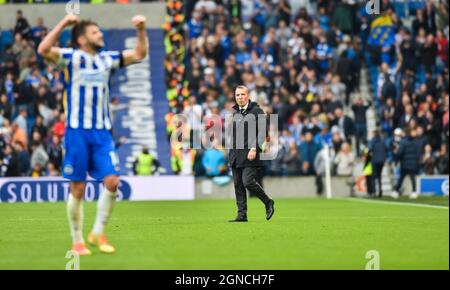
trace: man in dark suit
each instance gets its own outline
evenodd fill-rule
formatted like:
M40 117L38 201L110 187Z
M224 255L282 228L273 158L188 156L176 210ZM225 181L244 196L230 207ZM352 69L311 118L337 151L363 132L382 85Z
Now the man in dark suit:
M420 153L420 149L417 143L416 136L417 138L417 133L415 129L411 130L408 129L409 133L400 143L399 148L395 156L397 161L400 163L400 176L395 187L392 197L397 198L402 195L400 189L406 176L410 175L409 176L411 180L413 192L411 194L411 198L417 198L416 185L416 177L419 172L421 155Z
M243 86L238 86L235 91L235 98L237 103L234 107L232 130L227 137L231 137L229 159L230 166L232 170L234 182L238 213L236 218L229 222L247 222L247 190L257 197L264 203L266 210L266 219L270 220L274 213L274 202L265 192L260 183L260 175L264 166L264 162L260 158L260 154L263 152L262 147L268 134L267 125L265 132L258 132L258 125L262 122L267 122L264 111L255 103L250 101L249 91L247 87Z
M334 113L335 119L333 123L332 124L337 126L343 131L346 141L351 144L352 138L354 134L354 123L352 119L344 114L344 112L342 108L336 108Z

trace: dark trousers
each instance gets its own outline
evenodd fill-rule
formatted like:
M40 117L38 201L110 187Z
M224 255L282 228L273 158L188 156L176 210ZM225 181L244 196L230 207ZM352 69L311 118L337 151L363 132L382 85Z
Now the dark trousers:
M257 167L257 175L256 179L259 184L260 184L263 189L264 187L263 180L265 173L265 167ZM251 190L249 193L249 196L250 198L257 197Z
M366 182L367 192L369 196L373 196L375 192L375 185L373 177L373 175L368 175L370 176L365 176Z
M382 172L384 165L383 163L373 163L373 171L374 187L377 183L378 185L378 192L380 197L382 197Z
M317 174L315 178L316 190L317 195L321 196L322 195L324 190L323 177L321 174Z
M238 216L246 216L247 212L247 190L257 197L266 205L267 205L270 200L269 196L266 194L259 181L261 177L261 173L260 168L256 167L234 168L233 166L232 171L236 196L236 200L238 211Z
M366 124L356 124L355 126L356 148L357 156L361 156L360 153L361 155L360 149L362 144L366 145L367 137L367 128Z
M395 189L398 192L400 192L400 189L406 176L408 176L410 177L413 189L413 192L416 192L416 178L417 172L413 170L401 170L400 174L400 178L399 178L396 186Z

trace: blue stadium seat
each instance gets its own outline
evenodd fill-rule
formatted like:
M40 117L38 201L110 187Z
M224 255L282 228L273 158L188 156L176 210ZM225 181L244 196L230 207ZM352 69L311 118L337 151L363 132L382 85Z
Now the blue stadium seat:
M417 10L420 9L424 9L426 6L426 1L422 0L409 0L408 2L409 5L410 15L415 15Z
M407 15L406 14L407 4L405 4L405 0L396 0L393 4L395 11L398 17L403 18Z
M0 46L0 51L3 51L6 45L11 44L13 44L14 40L14 36L12 31L10 30L5 30L7 31L2 31L1 34L0 41L1 39Z

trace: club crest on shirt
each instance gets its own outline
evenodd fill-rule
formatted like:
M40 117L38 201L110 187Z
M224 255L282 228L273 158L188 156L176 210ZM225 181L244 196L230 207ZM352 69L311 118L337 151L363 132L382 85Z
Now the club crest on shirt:
M64 174L68 175L72 175L74 171L74 169L72 165L65 165L63 170Z

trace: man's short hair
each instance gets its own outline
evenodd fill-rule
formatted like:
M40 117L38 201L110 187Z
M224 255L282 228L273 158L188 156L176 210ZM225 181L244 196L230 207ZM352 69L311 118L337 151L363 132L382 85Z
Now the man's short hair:
M246 93L249 94L249 90L247 86L243 85L238 85L235 89L235 94L237 90L240 89L244 89L248 92Z
M79 47L77 40L80 36L83 36L86 32L87 27L92 26L97 26L98 28L98 24L90 20L83 20L79 22L72 28L72 31L71 39L73 47L74 46Z

